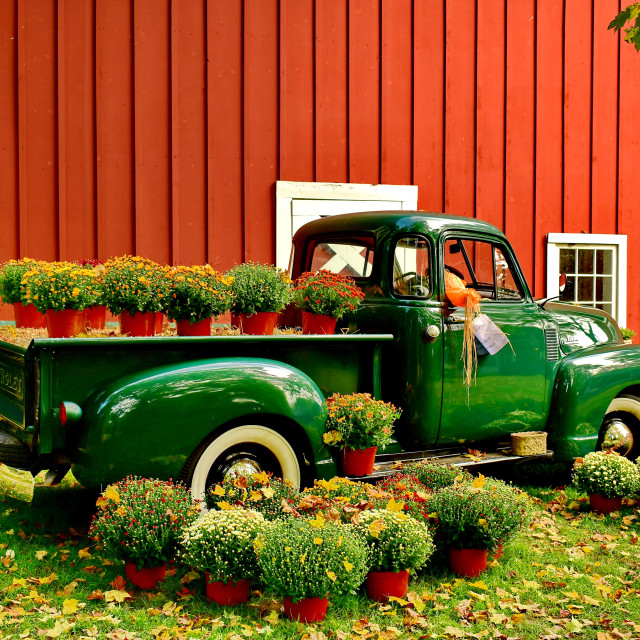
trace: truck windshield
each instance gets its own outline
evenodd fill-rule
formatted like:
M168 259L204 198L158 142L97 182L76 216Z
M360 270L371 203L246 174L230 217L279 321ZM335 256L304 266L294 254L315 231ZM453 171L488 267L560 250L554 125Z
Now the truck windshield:
M326 238L312 240L307 251L308 263L305 268L309 271L316 271L322 269L338 274L349 276L356 279L368 278L371 274L374 260L374 238L363 237L357 238L350 237L330 239Z

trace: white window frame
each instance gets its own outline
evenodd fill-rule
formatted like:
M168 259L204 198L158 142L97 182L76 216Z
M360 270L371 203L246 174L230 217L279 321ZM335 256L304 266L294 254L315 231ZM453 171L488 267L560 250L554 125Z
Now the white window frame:
M559 256L561 248L574 248L578 245L596 246L609 249L613 247L616 258L615 270L616 286L616 298L613 316L621 327L626 326L627 314L627 236L615 234L594 234L548 233L547 238L547 297L559 296Z
M417 210L418 187L414 185L403 185L339 183L276 181L276 265L285 270L288 266L294 227L294 204L296 200L336 201L339 209L339 202L344 202L343 213L360 210L379 210L383 208L402 210ZM360 207L362 202L371 203L369 209ZM352 201L351 207L348 201Z

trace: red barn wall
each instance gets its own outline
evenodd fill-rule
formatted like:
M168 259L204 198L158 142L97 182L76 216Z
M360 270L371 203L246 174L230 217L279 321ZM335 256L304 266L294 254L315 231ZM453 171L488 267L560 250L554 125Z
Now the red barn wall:
M135 253L168 263L208 262L223 270L244 259L275 260L275 180L418 184L420 208L474 216L496 223L510 235L536 296L545 294L545 236L550 232L624 233L629 236L628 326L640 327L640 309L635 299L640 266L637 183L640 172L640 56L606 27L620 7L615 0L258 0L0 0L0 262L20 255L50 260L88 258Z

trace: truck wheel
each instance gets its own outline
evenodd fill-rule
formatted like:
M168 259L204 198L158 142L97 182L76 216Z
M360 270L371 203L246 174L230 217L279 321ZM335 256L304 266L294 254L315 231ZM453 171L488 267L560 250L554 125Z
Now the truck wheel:
M615 449L619 454L634 460L640 455L640 398L630 395L621 395L611 402L604 417L598 449L604 450Z
M300 485L301 477L300 465L297 455L287 440L276 431L261 425L243 425L229 430L217 437L206 446L197 460L191 475L190 486L193 496L199 499L203 499L208 488L232 474L246 475L263 471L270 472L275 476L290 480L297 489Z

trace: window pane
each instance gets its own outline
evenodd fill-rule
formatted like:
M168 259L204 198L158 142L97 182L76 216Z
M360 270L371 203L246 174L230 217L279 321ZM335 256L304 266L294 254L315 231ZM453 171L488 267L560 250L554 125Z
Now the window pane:
M587 302L592 303L594 300L594 283L592 277L578 277L577 280L578 280L577 301L580 302Z
M613 308L611 304L596 304L595 307L604 311L610 314L611 315L613 315Z
M612 301L612 279L609 277L596 277L596 299L602 301Z
M578 249L578 272L581 274L589 274L594 273L594 249Z
M560 249L560 273L573 274L575 273L575 250L571 249Z
M575 276L567 276L566 287L565 285L564 291L560 292L560 296L559 297L560 301L571 302L575 302L575 283L576 279Z
M613 271L613 251L611 250L598 249L596 252L596 273L603 274L612 275Z
M396 295L423 298L428 296L431 291L430 269L428 244L424 238L410 237L402 238L397 242L394 253L394 265L393 290Z
M373 240L363 239L344 240L317 241L312 248L311 255L311 263L307 269L311 271L316 271L322 269L339 274L359 278L368 277L371 273L374 259Z

